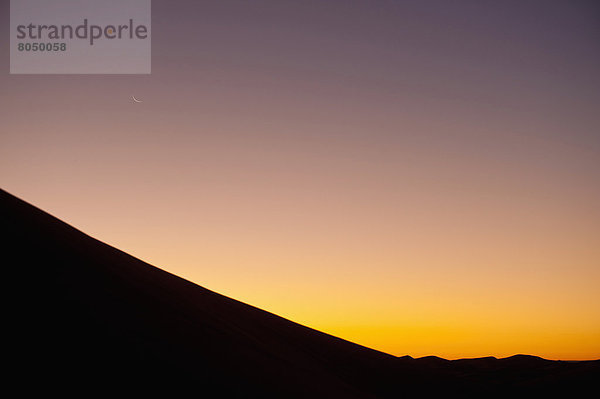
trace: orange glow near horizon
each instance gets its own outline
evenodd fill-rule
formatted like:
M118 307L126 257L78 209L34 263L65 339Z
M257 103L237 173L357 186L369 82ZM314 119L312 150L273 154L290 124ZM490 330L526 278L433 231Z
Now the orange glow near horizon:
M325 332L392 354L454 358L524 354L565 360L600 359L600 123L600 57L595 14L579 4L542 7L456 4L449 8L426 7L417 2L324 2L255 6L243 2L227 9L224 1L209 5L184 0L177 6L153 1L153 60L151 76L9 75L5 58L0 71L0 179L1 187L94 237L143 260L207 288ZM132 103L132 93L144 102Z

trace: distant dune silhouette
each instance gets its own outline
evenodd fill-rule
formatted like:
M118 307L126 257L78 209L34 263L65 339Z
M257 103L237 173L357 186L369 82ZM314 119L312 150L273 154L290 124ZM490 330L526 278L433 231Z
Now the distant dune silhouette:
M364 347L303 326L262 310L218 294L150 265L87 235L0 189L5 298L6 361L11 368L7 380L22 392L53 392L86 395L97 393L145 395L159 393L204 397L355 398L438 397L487 397L503 394L512 396L561 393L571 396L592 387L600 380L600 361L560 362L522 355L501 359L491 357L451 361L434 357L419 358L397 357Z

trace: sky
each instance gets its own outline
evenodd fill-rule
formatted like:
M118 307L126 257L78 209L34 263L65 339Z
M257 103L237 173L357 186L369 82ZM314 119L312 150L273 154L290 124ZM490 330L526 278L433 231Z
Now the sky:
M9 75L9 1L1 0L0 109L0 186L96 238L152 264L215 291L317 329L395 355L455 358L528 354L554 359L600 359L600 8L595 1L229 1L152 1L152 73L148 75Z

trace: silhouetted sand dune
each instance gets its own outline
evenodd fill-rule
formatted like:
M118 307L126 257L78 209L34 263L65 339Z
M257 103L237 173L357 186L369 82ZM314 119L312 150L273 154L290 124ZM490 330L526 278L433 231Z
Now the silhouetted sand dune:
M196 396L223 397L313 397L342 398L401 397L412 394L458 396L505 392L510 393L564 389L572 393L589 385L599 376L599 362L556 362L528 356L516 356L506 359L484 358L453 361L432 357L414 359L408 356L398 358L317 331L213 292L152 266L92 238L0 189L0 201L7 315L7 360L11 366L9 380L23 391L77 393L85 395L93 392L146 394L164 391L173 394L187 392Z

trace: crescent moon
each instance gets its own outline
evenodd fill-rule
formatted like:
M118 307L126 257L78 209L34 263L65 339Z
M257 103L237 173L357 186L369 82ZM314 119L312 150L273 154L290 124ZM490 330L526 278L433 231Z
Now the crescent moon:
M142 103L143 101L136 99L135 96L132 95L132 100L133 98L134 102L138 103Z

